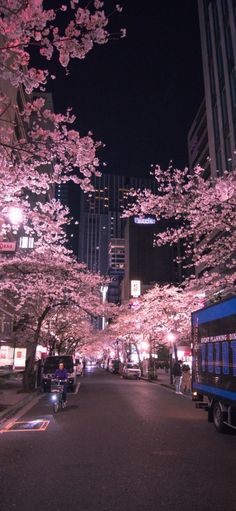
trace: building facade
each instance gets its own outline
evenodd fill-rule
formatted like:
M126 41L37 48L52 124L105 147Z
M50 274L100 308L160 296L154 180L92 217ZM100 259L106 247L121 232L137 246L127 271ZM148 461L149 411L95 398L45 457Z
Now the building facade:
M226 170L231 170L236 168L236 0L198 0L199 17L202 52L206 112L211 176L221 175Z
M199 165L200 167L204 169L204 175L206 179L210 176L211 170L210 164L209 149L209 144L207 124L206 104L204 99L201 104L190 129L188 135L188 152L189 168L192 169Z
M161 226L154 217L148 217L142 218L138 217L134 217L127 220L125 231L125 275L122 284L122 301L127 301L132 295L132 288L134 282L140 287L140 294L142 294L156 283L163 284L172 283L179 283L179 277L177 267L174 261L175 255L172 247L168 246L157 247L154 243L155 237L160 231Z
M124 237L125 219L122 218L122 213L130 201L128 194L131 188L140 189L148 188L155 192L155 180L142 178L108 174L103 174L102 177L93 177L94 193L88 194L80 193L79 236L79 259L87 264L88 268L92 271L99 272L104 275L114 272L114 264L116 264L118 274L122 270L121 265L118 269L118 259L120 259L119 264L122 265L124 257L124 249L119 248L123 242L124 248ZM119 253L123 249L123 255ZM116 258L116 263L113 262Z

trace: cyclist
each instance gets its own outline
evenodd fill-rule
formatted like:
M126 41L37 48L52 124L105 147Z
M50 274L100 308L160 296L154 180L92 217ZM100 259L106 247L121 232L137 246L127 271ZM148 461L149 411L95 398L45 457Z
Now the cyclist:
M54 377L59 380L64 381L64 383L62 397L63 402L66 402L67 396L67 384L68 374L65 368L64 367L64 363L62 362L59 363L59 367L56 371Z

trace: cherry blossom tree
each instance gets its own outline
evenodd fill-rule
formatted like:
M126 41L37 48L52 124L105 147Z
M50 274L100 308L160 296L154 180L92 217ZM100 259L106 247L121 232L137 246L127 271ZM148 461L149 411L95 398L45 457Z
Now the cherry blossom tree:
M49 353L52 355L56 353L61 354L73 354L77 351L81 352L83 348L94 333L94 328L91 321L91 318L95 318L94 311L77 307L77 306L73 304L71 305L64 305L52 310L48 316L47 320L44 324L42 334L42 343L49 348Z
M158 221L164 220L168 222L168 227L164 228L157 236L155 241L157 245L182 243L183 256L176 260L186 267L192 267L192 279L190 279L191 286L204 289L210 294L226 288L232 287L235 281L236 243L236 175L235 171L225 173L221 176L205 180L203 168L197 167L190 173L188 169L181 170L170 167L164 172L158 165L154 170L158 188L157 193L153 194L149 189L142 192L132 192L135 200L126 214L131 215L136 214L141 215L150 214L155 216Z
M61 259L58 254L50 251L42 253L33 252L33 258L30 254L24 255L18 254L14 257L0 259L1 294L14 304L16 324L20 322L23 327L21 331L21 336L27 343L28 362L26 376L26 382L29 387L34 370L34 363L37 344L41 342L45 332L46 321L60 308L72 307L78 309L78 318L73 314L74 328L79 327L81 312L89 317L96 317L100 314L105 314L104 307L101 303L100 292L101 279L98 275L89 273L84 265L77 263L74 259L67 260L65 253Z
M110 33L108 26L110 16L116 11L119 12L123 9L117 4L113 12L106 14L103 1L95 0L84 6L76 0L57 3L57 8L47 8L42 0L6 0L0 3L0 159L1 165L0 188L0 201L1 223L4 224L0 235L4 236L7 229L11 229L11 225L6 221L5 214L10 207L19 207L23 209L25 224L28 225L28 217L38 213L33 206L37 201L45 204L44 194L48 201L54 184L63 183L71 179L80 185L83 190L90 190L92 174L99 175L97 150L102 143L93 141L91 133L84 137L72 126L76 120L69 108L65 114L56 114L46 107L45 100L37 94L35 100L31 94L46 85L49 79L54 79L46 67L55 58L67 71L71 59L84 59L96 44L103 44L108 42L110 38L119 35ZM35 56L35 51L40 57L43 68L33 67L32 61L41 62ZM120 36L126 35L121 31ZM17 97L20 92L20 101Z
M16 87L23 84L28 94L41 85L45 85L49 77L53 78L47 69L39 69L31 66L30 49L33 48L37 50L42 58L49 62L56 53L61 66L67 68L71 59L84 59L93 48L95 44L105 44L113 34L109 34L108 25L109 18L112 13L106 14L104 8L104 1L95 0L82 7L78 0L74 0L57 3L57 8L46 8L42 0L4 0L0 5L0 32L1 36L0 57L0 73L3 78L10 81ZM115 8L119 13L123 8L117 4ZM123 28L120 35L125 36Z
M105 44L116 34L110 34L108 24L111 13L105 14L103 1L95 0L83 8L77 0L58 2L56 9L46 8L42 0L4 0L0 5L0 157L1 166L0 187L0 210L2 215L9 206L16 207L21 203L26 217L32 203L37 196L43 202L42 195L50 195L50 191L55 184L72 179L85 190L91 190L91 175L99 175L97 150L102 143L93 141L91 133L84 137L72 126L76 120L69 108L65 114L56 114L45 107L45 100L41 97L32 98L29 94L38 89L44 87L52 76L45 65L52 59L56 59L67 70L71 59L84 59L96 44ZM44 68L33 67L32 50L39 53ZM17 99L17 93L22 90L23 104L19 105ZM114 10L119 12L123 9L117 4ZM124 30L119 36L124 36ZM27 194L29 199L27 204Z
M47 8L42 0L4 0L0 5L0 159L1 165L0 188L0 238L25 234L35 238L34 250L30 254L19 251L12 257L8 256L0 259L1 295L14 305L16 330L23 340L28 338L30 349L28 376L32 375L36 345L45 334L45 322L61 308L69 308L75 329L82 312L89 317L105 313L98 290L101 284L101 278L88 272L84 266L76 263L66 245L65 225L70 221L68 209L52 198L54 185L72 180L86 191L91 190L91 175L99 175L97 150L102 143L93 141L91 133L82 137L74 127L75 118L68 107L66 113L56 114L46 107L45 98L40 96L49 80L54 78L47 68L49 61L56 58L68 74L68 67L71 59L84 59L96 44L104 44L114 35L109 32L108 24L111 13L106 15L103 2L95 0L84 7L77 0L57 2L57 8ZM20 220L9 221L13 210L21 211ZM41 59L42 68L34 67L32 63ZM77 315L71 312L75 307L81 312ZM114 10L120 12L122 8L117 4ZM35 51L41 57L35 59ZM122 30L120 37L126 35Z
M136 308L130 310L129 306L123 306L117 318L111 324L108 332L113 339L113 343L118 340L125 355L131 344L135 348L141 369L142 369L142 352L147 352L149 359L149 376L153 378L153 353L157 346L164 346L169 347L169 335L172 334L175 339L176 344L181 343L189 343L191 334L191 312L202 307L203 301L202 294L189 289L188 290L172 285L160 285L156 284L143 295L139 298L139 302Z

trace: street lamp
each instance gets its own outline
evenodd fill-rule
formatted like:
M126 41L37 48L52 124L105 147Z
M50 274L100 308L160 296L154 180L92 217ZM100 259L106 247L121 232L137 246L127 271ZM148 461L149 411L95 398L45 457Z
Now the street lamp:
M11 207L8 212L8 217L12 225L17 226L22 222L23 218L23 214L21 209L17 207Z

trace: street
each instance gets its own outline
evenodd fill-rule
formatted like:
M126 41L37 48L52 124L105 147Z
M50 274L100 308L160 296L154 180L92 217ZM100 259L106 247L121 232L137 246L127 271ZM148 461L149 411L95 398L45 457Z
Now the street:
M50 422L44 431L15 432L11 431L0 435L1 478L0 482L1 494L0 511L14 510L19 511L58 511L71 510L128 511L185 510L212 511L235 510L235 485L236 459L233 454L236 440L235 434L219 435L207 420L205 412L196 409L190 399L174 394L172 390L142 381L123 380L100 369L92 368L82 379L78 395L68 394L68 408L53 416L48 393L20 421L42 419Z

